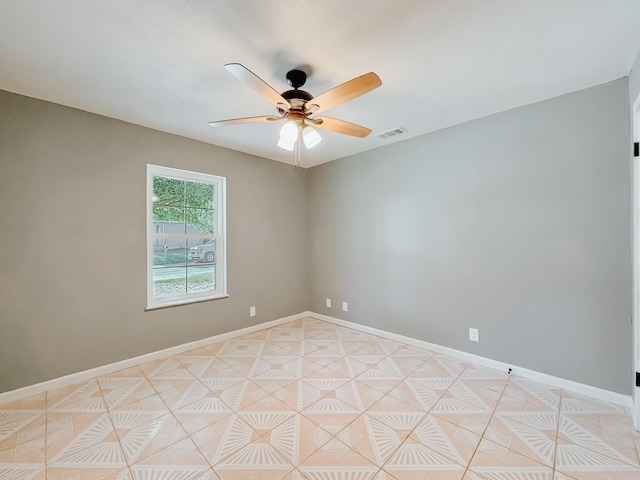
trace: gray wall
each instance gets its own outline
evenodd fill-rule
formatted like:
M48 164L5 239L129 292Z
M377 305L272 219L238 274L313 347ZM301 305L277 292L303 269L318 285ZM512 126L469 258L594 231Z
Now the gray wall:
M304 311L308 308L307 171L271 161L22 96L0 91L0 392ZM227 176L228 274L229 298L145 312L146 288L145 192L147 163ZM249 306L257 306L257 317L249 318Z
M631 233L628 92L635 89L626 79L531 105L315 167L307 171L80 111L0 91L0 392L311 309L322 313L622 393L630 394L631 356ZM228 186L228 299L145 312L145 163L151 163L227 176ZM480 328L480 344L467 341L468 327ZM248 318L248 307L257 305L258 317ZM349 301L349 313L338 309L341 301ZM323 306L327 296L335 301L332 310Z
M492 116L318 166L309 171L311 310L617 392L629 394L632 363L631 312L631 193L627 78ZM468 327L480 328L480 343L468 342ZM349 312L339 310L341 301L349 301ZM331 297L334 307L328 310L323 303Z
M633 107L633 104L640 95L640 52L631 71L629 77L629 94L631 107Z

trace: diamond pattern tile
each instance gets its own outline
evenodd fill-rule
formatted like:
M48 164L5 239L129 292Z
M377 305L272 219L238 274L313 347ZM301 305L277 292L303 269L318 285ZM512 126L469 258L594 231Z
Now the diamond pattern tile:
M15 480L378 480L640 480L640 432L634 431L628 411L621 407L416 347L315 319L307 318L195 349L0 406L0 479Z

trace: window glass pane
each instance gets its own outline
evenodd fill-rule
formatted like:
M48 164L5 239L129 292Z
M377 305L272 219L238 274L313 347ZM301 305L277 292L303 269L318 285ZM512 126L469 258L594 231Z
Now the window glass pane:
M192 208L212 210L214 207L214 184L186 181L186 206Z
M185 180L178 179L159 176L153 176L153 203L154 207L159 206L159 207L174 206L183 207L185 204Z
M215 234L214 229L214 214L213 210L192 209L188 208L186 211L186 234L204 234L208 235Z
M153 273L153 294L154 298L168 297L176 295L186 294L186 266L181 267L159 268L154 268Z
M162 239L163 243L154 248L154 298L188 293L200 292L215 289L215 240L189 240L168 238ZM184 269L188 259L189 267ZM187 245L191 246L187 251Z
M188 293L202 292L215 289L215 265L211 264L205 265L191 266L187 267L187 289Z
M157 207L153 206L153 216L154 230L156 233L169 234L185 234L185 212L183 207Z
M159 267L165 269L177 266L185 267L187 259L186 239L166 238L161 239L156 239L155 241L153 252L153 265L154 269Z
M186 293L186 272L187 250L185 239L167 238L163 238L160 246L154 246L153 286L154 298L165 297L182 294Z
M190 248L189 249L189 264L206 263L210 264L215 263L216 255L216 239L206 240L196 240L194 239L189 241Z

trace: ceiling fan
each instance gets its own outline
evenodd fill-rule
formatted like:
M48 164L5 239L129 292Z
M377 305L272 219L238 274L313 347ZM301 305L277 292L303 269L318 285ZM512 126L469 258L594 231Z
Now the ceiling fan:
M228 71L271 103L277 108L277 115L272 115L240 118L209 122L211 126L235 125L286 120L280 131L278 146L286 150L293 151L296 146L296 164L299 164L299 151L301 138L307 148L311 148L321 142L321 137L312 126L342 134L362 138L367 136L372 132L368 128L345 121L329 117L315 115L352 100L380 86L382 82L378 76L372 72L359 76L327 91L316 97L305 91L300 89L306 82L307 76L305 72L296 69L289 71L286 75L288 82L293 88L280 94L259 77L239 63L231 63L224 66Z

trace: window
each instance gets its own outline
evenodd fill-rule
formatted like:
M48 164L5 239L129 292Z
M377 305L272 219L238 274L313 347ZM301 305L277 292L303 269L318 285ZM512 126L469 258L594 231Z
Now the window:
M225 178L216 176L151 165L147 165L147 309L218 298L226 296L225 213Z

